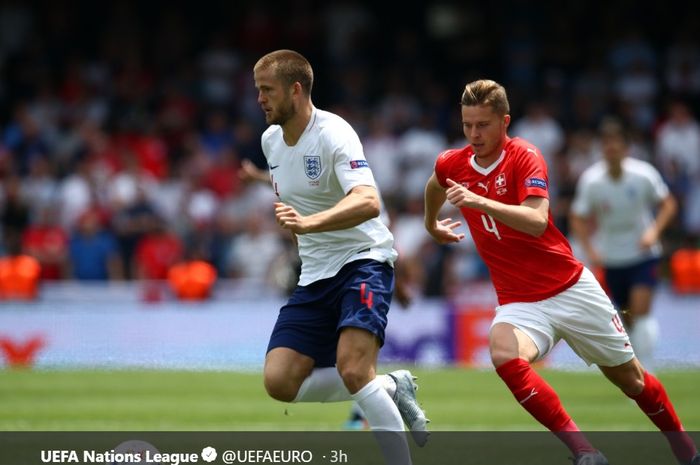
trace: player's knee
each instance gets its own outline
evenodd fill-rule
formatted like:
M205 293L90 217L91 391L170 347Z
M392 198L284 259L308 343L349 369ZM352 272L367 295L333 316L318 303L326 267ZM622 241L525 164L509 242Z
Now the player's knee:
M364 387L370 380L370 375L366 369L354 366L346 366L338 369L344 384L350 393L354 394Z
M642 393L645 386L643 373L635 373L635 374L624 378L619 384L618 382L618 387L628 396L636 396Z
M284 402L292 402L296 397L298 390L298 386L293 385L288 378L270 373L266 372L264 375L264 386L269 396L276 400Z
M601 368L606 377L611 381L625 394L632 397L639 395L645 389L645 370L636 358L624 364L614 367Z
M490 348L490 354L491 360L494 367L497 368L506 363L518 357L518 354L510 350L506 350L501 348Z

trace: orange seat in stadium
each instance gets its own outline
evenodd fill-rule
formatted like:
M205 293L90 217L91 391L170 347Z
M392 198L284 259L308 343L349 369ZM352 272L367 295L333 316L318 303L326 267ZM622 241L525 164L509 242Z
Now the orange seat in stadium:
M673 254L670 261L672 284L675 291L681 293L700 293L700 250L690 249L680 249Z
M217 274L215 268L207 262L198 260L177 264L171 267L168 273L168 281L172 290L179 299L186 300L202 300L206 299L210 296L211 290L217 278Z
M26 255L20 255L16 256L8 256L0 258L0 300L34 300L37 296L41 270L39 262L33 257Z

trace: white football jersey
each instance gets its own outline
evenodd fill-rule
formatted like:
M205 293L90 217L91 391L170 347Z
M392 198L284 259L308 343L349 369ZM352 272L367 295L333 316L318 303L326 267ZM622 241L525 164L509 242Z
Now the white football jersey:
M333 207L354 187L362 185L376 187L375 181L364 155L362 145L356 133L347 122L335 114L314 108L309 123L297 143L290 147L284 142L282 128L278 125L271 125L262 135L262 149L268 164L273 189L282 202L293 207L304 217ZM384 223L377 217L351 228L327 232L303 234L297 236L302 267L298 285L304 286L321 279L332 277L348 262L367 258L393 264L398 254L393 248L393 236Z
M639 241L643 233L654 221L654 209L660 201L669 195L669 190L658 171L650 164L644 161L628 157L622 160L623 173L620 179L614 180L609 174L605 161L599 161L584 171L579 179L572 210L575 214L585 217L593 216L598 224L594 240L602 254L605 266L626 266L648 259L661 256L661 246L658 242L651 249L645 250L640 248Z

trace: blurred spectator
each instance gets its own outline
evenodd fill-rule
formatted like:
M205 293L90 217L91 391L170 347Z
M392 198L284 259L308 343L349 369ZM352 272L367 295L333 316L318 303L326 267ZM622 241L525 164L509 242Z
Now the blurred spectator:
M686 104L682 101L675 100L668 107L668 118L659 127L656 138L656 154L664 174L670 178L675 170L684 172L692 178L700 179L700 125Z
M78 219L76 228L71 235L69 243L69 252L71 268L71 275L74 279L83 280L110 280L121 279L124 275L117 242L113 233L104 227L104 219L102 213L97 208L89 208Z
M68 153L61 162L66 166L73 163L79 163L85 159L91 166L91 171L96 182L105 182L116 173L122 171L125 167L124 156L120 147L118 147L114 137L95 124L87 122L80 125L78 129L81 144L80 148L73 153Z
M666 53L666 57L665 80L672 94L683 96L696 103L700 103L700 45L697 40L697 30L693 25L679 30L674 41L668 47Z
M426 280L422 254L425 244L430 241L424 232L423 206L422 197L414 197L410 198L403 198L399 215L393 215L390 228L394 237L394 246L399 254L401 279L413 294L418 290L422 290ZM397 266L397 274L399 269Z
M254 163L258 168L265 169L267 166L260 144L259 138L260 132L254 125L252 121L244 117L238 117L233 124L233 130L235 142L235 148L240 160L247 159ZM260 112L259 110L255 113L259 116Z
M410 198L405 198L401 210L401 214L392 219L391 230L394 236L396 247L400 254L404 263L410 259L417 260L423 248L424 243L430 240L424 233L423 202L421 197L414 197Z
M221 110L216 110L207 114L204 119L204 126L199 137L199 146L201 151L212 161L218 160L224 152L233 150L234 144L234 138L229 119L225 112Z
M409 128L417 124L422 113L419 102L414 94L412 93L405 76L399 68L390 67L386 72L385 82L381 100L377 109L377 115L387 122L391 131L396 134L400 134Z
M629 69L634 66L643 66L654 70L657 62L655 52L651 44L638 25L632 22L628 22L620 27L616 31L618 35L612 42L609 49L608 58L613 71L619 73Z
M148 123L144 129L137 133L129 134L123 136L126 147L135 154L139 166L141 170L156 179L162 179L167 175L169 162L168 158L167 147L161 137L156 131L155 125Z
M197 113L197 102L187 93L187 75L180 78L168 80L164 84L163 94L158 105L156 117L158 130L162 136L171 163L178 163L184 154L188 134L192 131Z
M386 121L382 117L374 116L370 122L368 134L363 139L363 144L365 156L372 171L375 177L375 180L383 198L387 201L392 201L397 198L403 183L402 176L398 175L401 164L401 158L397 139L391 131Z
M425 281L422 290L422 294L427 297L433 297L454 296L460 284L460 276L456 271L457 268L454 257L455 249L447 245L440 245L434 244L425 244L421 254L421 258L424 268Z
M22 197L27 203L30 209L32 219L37 218L39 212L47 206L52 206L57 207L56 202L56 197L58 186L56 179L52 170L53 167L48 159L43 157L39 157L34 159L29 168L29 173L22 181L21 185Z
M540 149L549 169L549 192L551 197L556 198L559 180L558 178L559 168L558 164L560 151L564 148L565 140L565 135L560 123L553 118L546 104L538 101L533 101L527 107L525 115L515 121L512 127L512 135L529 141Z
M280 232L270 224L275 214L268 208L250 212L244 220L243 230L233 238L227 256L227 267L230 277L251 279L260 283L266 282L271 273L270 266L276 257L282 253L283 245ZM281 234L289 234L284 230Z
M694 234L700 234L700 181L700 126L688 107L683 101L674 101L669 105L668 119L660 125L656 138L656 156L660 169L672 192L676 197L679 203L679 217L682 222L682 227Z
M602 158L602 154L599 141L593 131L585 128L572 132L569 136L569 143L565 153L564 160L567 165L566 172L569 180L575 182L583 171Z
M645 61L639 60L631 63L617 75L614 85L614 96L617 100L619 113L636 129L646 131L650 130L655 118L655 102L659 94L659 84L656 79L655 72Z
M229 45L227 36L225 31L220 31L212 34L209 45L204 51L200 59L200 65L202 70L201 89L203 99L205 103L220 105L225 105L230 103L234 97L233 81L232 77L239 66L239 59L234 51Z
M513 135L522 135L539 145L550 166L552 214L563 231L573 183L583 169L598 157L597 140L589 135L609 113L636 126L629 155L656 163L685 209L668 240L700 237L700 130L694 116L700 108L700 44L697 40L697 7L691 6L682 19L671 23L665 5L652 5L646 9L654 24L630 17L624 4L600 10L586 3L565 6L517 1L504 10L499 5L415 3L405 10L401 21L395 21L395 9L380 2L366 3L350 0L324 5L307 0L273 9L264 4L233 3L210 8L176 2L164 10L130 0L109 4L102 15L96 7L66 8L62 3L42 5L10 0L0 4L0 209L15 230L25 231L34 254L61 242L53 229L72 232L79 217L93 205L113 215L116 221L104 224L104 233L136 234L119 247L126 263L134 260L136 242L146 229L132 230L139 188L163 222L164 232L185 244L197 244L222 277L228 272L226 261L233 242L245 231L249 216L275 200L269 188L240 183L236 171L242 160L250 160L269 179L259 141L265 124L253 83L252 60L274 48L296 48L313 58L320 78L314 92L322 105L339 111L357 128L380 190L401 235L410 230L422 197L422 187L439 151L464 145L458 104L449 97L468 80L487 77L511 83ZM426 277L425 290L438 296L483 274L468 252L419 246L414 266L406 263L407 274ZM670 108L667 120L659 103L676 97L686 109ZM4 202L6 186L20 183L19 196ZM45 206L52 205L59 224L45 225ZM498 15L500 28L484 27L486 17ZM547 101L543 119L530 114ZM43 274L56 275L56 265L46 265ZM289 281L277 266L276 281ZM16 212L29 209L24 221ZM260 235L269 232L263 220ZM585 25L572 20L587 17Z
M322 23L326 25L326 40L327 54L337 65L351 62L363 48L363 44L369 45L365 40L374 26L374 18L365 3L347 0L337 0L326 5Z
M165 222L161 219L155 217L152 229L141 238L136 248L134 261L135 269L133 275L136 279L167 280L169 269L174 265L182 260L184 249L183 244L179 237L168 230Z
M219 208L220 203L215 194L206 186L204 174L197 169L193 172L185 173L185 179L184 194L180 205L181 211L190 226L190 231L207 231L214 224L216 214Z
M562 155L558 159L558 170L557 177L559 181L559 190L556 204L552 206L552 214L555 225L565 236L569 236L569 214L575 191L576 184L583 171L602 158L600 143L594 132L588 129L583 128L570 132L569 137L569 143Z
M537 69L541 47L532 28L525 22L517 21L513 26L509 40L503 41L503 45L504 81L510 90L511 101L515 107L526 98L537 90Z
M112 215L112 228L116 235L122 263L121 266L124 272L124 278L131 279L134 277L133 272L134 265L132 260L135 254L138 243L146 234L156 228L160 220L154 207L148 198L146 192L142 186L137 186L136 195L132 202L117 210L115 209Z
M239 160L237 155L233 149L227 148L220 153L218 158L211 162L204 175L204 186L216 195L219 200L223 200L230 196L237 195L240 189L238 173L240 166Z
M113 175L108 181L107 188L107 192L110 208L116 212L129 207L138 201L150 198L152 192L156 189L157 181L150 172L144 169L139 163L136 157L132 152L123 151L121 160L125 168Z
M58 97L55 92L53 84L49 79L41 80L35 98L31 101L27 102L27 110L29 114L46 140L47 144L53 146L58 142L58 134L61 117L66 111L65 106Z
M654 149L653 144L647 134L631 127L629 133L629 156L643 161L652 162L654 158ZM607 116L602 119L601 124L605 124L607 119L616 117L612 116Z
M73 229L79 216L93 203L100 203L100 196L97 191L91 164L85 157L81 157L76 163L73 171L59 182L57 197L61 207L61 216L60 221L63 228L69 231Z
M152 194L152 199L154 207L160 216L173 231L180 235L184 234L187 229L186 223L187 219L182 214L182 206L186 191L185 175L183 174L187 168L187 164L176 164L169 167L168 176L163 180L157 183Z
M593 59L575 75L572 89L573 111L571 124L575 128L594 130L602 117L608 110L611 94L611 87L609 71L599 59Z
M3 136L3 143L11 152L14 160L14 164L20 175L24 176L29 172L29 167L36 158L48 156L49 148L44 136L35 117L29 112L26 104L21 104L16 107L13 120L5 129Z
M22 244L25 253L37 259L41 267L41 279L46 280L52 280L63 279L67 277L68 257L68 235L59 222L59 211L56 204L44 204L38 211L34 222L23 231Z
M18 241L22 233L30 223L30 211L29 206L26 201L22 198L21 191L22 184L20 177L12 176L7 178L2 186L3 188L0 194L0 225L2 226L1 237L6 241Z
M430 177L437 155L447 147L447 141L443 133L437 130L434 119L428 114L423 114L419 123L405 131L398 139L398 149L401 156L401 165L403 169L401 194L403 198L423 198L423 183Z

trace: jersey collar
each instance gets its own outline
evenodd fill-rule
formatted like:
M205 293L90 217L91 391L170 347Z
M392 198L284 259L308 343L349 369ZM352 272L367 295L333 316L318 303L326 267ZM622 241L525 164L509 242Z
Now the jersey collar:
M505 157L506 152L504 147L498 159L496 160L489 166L484 168L477 164L476 160L476 156L477 155L473 154L470 159L470 163L474 170L483 175L487 175L491 173L502 161Z
M316 121L317 115L317 109L314 105L314 107L312 107L312 111L311 116L307 125L300 138L302 137L309 132L314 125Z

